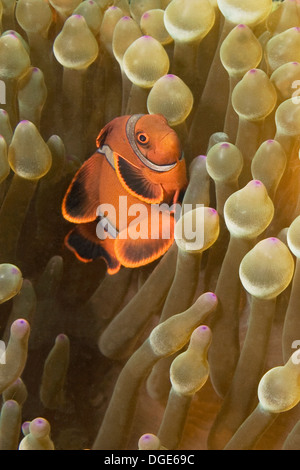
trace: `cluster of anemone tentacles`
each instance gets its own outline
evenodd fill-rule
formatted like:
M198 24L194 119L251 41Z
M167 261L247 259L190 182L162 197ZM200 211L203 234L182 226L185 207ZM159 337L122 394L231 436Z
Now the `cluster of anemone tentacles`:
M299 158L300 115L299 93L300 67L300 1L294 0L114 0L2 0L0 48L0 271L0 388L1 394L0 449L291 449L300 449L300 367L297 347L300 341L300 266L300 181ZM76 170L94 151L95 139L101 128L114 117L133 113L162 113L181 138L189 173L189 183L183 199L183 211L175 227L175 243L159 261L138 269L123 268L114 276L107 275L103 260L83 264L64 248L63 240L70 227L61 214L61 200ZM203 239L199 247L189 241L199 233ZM186 234L182 227L196 227L196 232Z

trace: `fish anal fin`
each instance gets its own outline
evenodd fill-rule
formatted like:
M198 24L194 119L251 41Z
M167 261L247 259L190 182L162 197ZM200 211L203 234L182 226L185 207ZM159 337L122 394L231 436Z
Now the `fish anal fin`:
M77 225L74 229L69 232L65 238L65 244L76 256L81 262L90 262L101 257L106 262L107 268L107 273L112 274L118 272L121 266L115 255L114 246L114 240L109 238L103 240L97 239L96 230L97 221L95 221L90 223Z
M163 199L163 190L161 185L149 181L141 168L137 167L124 158L118 154L114 152L114 159L116 172L119 179L124 188L132 195L145 202L152 204L160 203Z
M140 221L136 223L132 222L127 228L120 232L115 242L115 251L117 258L123 266L132 268L142 266L152 262L161 257L171 246L174 240L174 217L168 212L163 212L160 216L159 227L151 227L151 221ZM139 232L140 237L132 236Z

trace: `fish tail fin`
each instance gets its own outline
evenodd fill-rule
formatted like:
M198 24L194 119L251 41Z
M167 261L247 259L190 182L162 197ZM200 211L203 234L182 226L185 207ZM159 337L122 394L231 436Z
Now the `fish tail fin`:
M114 253L114 240L109 238L102 240L96 238L96 222L83 224L78 225L67 234L64 241L66 247L74 253L79 260L86 263L101 258L106 262L107 268L107 272L110 274L114 274L118 272L121 266Z

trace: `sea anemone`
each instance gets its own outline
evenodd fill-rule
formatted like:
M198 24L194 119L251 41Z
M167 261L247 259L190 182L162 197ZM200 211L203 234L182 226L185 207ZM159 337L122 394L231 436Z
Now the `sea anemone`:
M300 4L293 0L22 0L0 2L1 25L0 48L0 277L0 450L155 450L254 449L259 450L300 449L300 362L299 291L300 261L300 55ZM129 114L161 114L179 138L188 171L188 184L180 194L178 190L168 214L174 219L174 242L163 256L138 268L123 267L115 274L108 274L102 257L86 263L77 259L64 243L72 225L63 217L62 202L75 173L95 151L98 133L114 118ZM116 140L121 144L125 138L121 133Z

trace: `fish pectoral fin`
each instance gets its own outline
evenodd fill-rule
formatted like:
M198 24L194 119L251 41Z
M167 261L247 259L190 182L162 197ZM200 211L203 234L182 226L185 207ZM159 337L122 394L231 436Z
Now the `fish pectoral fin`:
M114 246L114 240L109 238L102 240L98 239L96 233L96 228L98 221L93 221L95 222L77 225L74 229L69 232L65 238L65 244L76 256L81 262L90 262L101 257L106 262L107 268L107 272L110 274L114 274L119 271L121 265L120 264L115 255Z
M174 240L174 218L170 212L164 212L160 215L159 224L154 223L153 218L149 220L139 220L138 222L132 221L127 228L120 232L115 242L115 250L116 256L120 263L126 267L134 268L145 265L154 261L162 256L171 246Z
M74 223L85 223L90 222L96 219L96 212L99 205L99 184L103 157L98 153L96 153L86 161L76 173L67 191L62 204L62 212L65 219Z
M141 200L148 203L153 204L162 202L163 198L163 190L161 185L149 181L143 171L118 154L114 152L114 159L116 172L119 179L121 183L129 193Z

